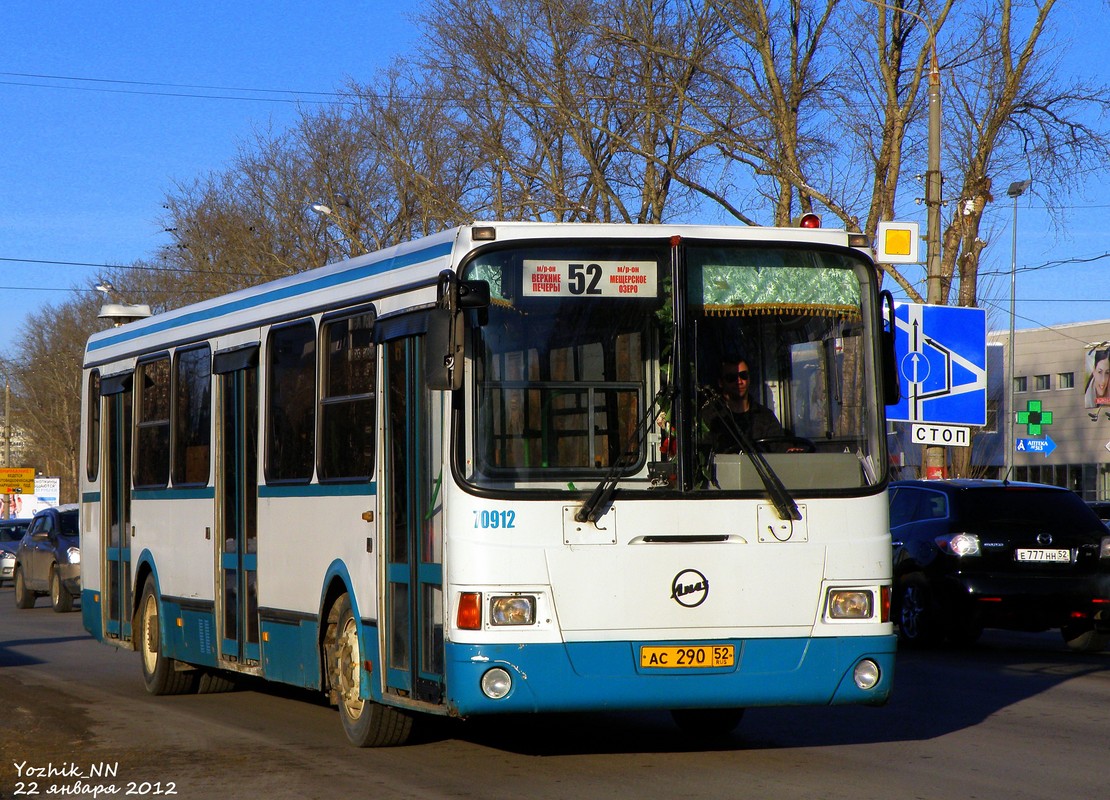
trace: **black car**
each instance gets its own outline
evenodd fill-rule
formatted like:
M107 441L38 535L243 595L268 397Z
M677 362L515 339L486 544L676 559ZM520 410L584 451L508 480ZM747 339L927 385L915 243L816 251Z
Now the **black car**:
M1058 487L1038 484L968 480L894 481L890 487L890 516L895 584L892 611L902 642L928 644L946 638L959 643L975 642L984 627L1031 631L1059 628L1069 648L1095 652L1110 643L1110 533L1094 511L1074 492Z
M16 551L16 563L14 569L14 595L16 606L22 609L33 608L38 595L49 594L52 606L56 612L72 611L74 599L81 597L78 506L74 504L43 509L35 514Z
M1087 501L1088 506L1095 512L1097 516L1105 522L1110 520L1110 501L1103 500L1101 501Z

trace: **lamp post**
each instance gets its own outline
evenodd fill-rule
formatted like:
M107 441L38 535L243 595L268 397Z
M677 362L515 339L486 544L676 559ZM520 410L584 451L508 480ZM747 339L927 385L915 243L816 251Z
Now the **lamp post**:
M1004 479L1008 479L1012 470L1016 442L1014 436L1014 401L1016 372L1015 365L1016 273L1017 233L1017 201L1031 185L1031 178L1023 181L1012 182L1007 190L1007 196L1013 199L1012 241L1011 257L1010 317L1008 348L1008 385L1007 418L1004 461L1005 468Z

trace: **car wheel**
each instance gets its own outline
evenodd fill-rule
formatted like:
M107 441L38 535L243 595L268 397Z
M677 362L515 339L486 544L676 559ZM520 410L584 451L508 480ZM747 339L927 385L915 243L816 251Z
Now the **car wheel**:
M137 648L141 655L141 663L144 682L148 692L154 695L169 695L186 693L192 690L196 676L193 670L183 671L177 670L175 660L162 655L160 644L160 628L161 608L152 577L147 577L139 607L138 634Z
M941 637L940 611L934 594L926 578L918 572L904 577L899 584L898 607L899 637L905 644L922 646L936 644Z
M24 576L23 571L20 565L16 565L13 576L15 605L20 609L27 609L32 608L35 604L36 594L27 588Z
M741 708L721 708L719 709L675 709L670 712L673 720L678 727L686 734L699 739L716 739L725 737L732 733L741 722L745 709Z
M347 594L342 594L329 613L324 646L331 696L338 706L343 727L349 741L357 747L377 747L396 746L406 743L412 734L413 716L399 709L380 704L360 696L361 651L357 623Z
M1077 623L1069 623L1061 628L1061 633L1068 648L1076 652L1097 652L1103 650L1110 642L1110 633L1098 630L1091 622L1081 622Z
M72 596L64 586L57 573L56 569L52 567L50 571L50 597L53 610L58 613L64 613L72 611L73 605L73 600Z

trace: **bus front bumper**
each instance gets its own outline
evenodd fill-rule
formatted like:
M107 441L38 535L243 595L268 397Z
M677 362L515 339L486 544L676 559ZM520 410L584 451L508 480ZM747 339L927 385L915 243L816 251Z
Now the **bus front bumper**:
M666 642L601 642L560 644L492 645L447 644L447 702L453 712L461 716L508 713L699 708L742 708L783 705L884 704L892 689L896 636L884 635L860 637L725 640L714 644L734 644L735 660L731 666L714 668L664 668L641 666L641 647L673 644ZM869 672L878 676L872 687L860 688L856 677ZM487 695L490 687L507 692L497 700Z

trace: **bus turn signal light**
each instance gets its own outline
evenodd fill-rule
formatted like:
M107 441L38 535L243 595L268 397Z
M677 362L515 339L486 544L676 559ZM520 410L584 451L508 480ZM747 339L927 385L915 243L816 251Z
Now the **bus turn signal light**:
M462 592L459 597L456 616L456 624L459 629L468 630L479 630L481 626L481 593L475 592Z

